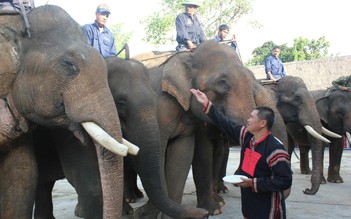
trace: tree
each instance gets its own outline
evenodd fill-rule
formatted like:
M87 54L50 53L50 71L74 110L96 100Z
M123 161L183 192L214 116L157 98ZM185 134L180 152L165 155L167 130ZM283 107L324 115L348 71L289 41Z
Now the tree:
M252 10L252 5L251 7L252 0L203 0L198 2L200 2L200 6L197 13L205 34L209 39L216 35L219 25L225 23L230 26L234 24L244 15L249 14ZM161 10L148 17L142 23L145 27L146 37L143 39L154 45L161 45L167 42L175 42L175 19L178 14L184 11L184 6L180 5L184 0L162 0Z
M132 32L128 32L123 30L123 25L122 23L118 23L110 26L109 25L109 30L111 31L113 35L115 40L115 44L117 52L119 52L124 46L131 38L132 36ZM125 51L121 51L121 53L117 56L124 58L125 56Z
M270 55L272 50L275 45L281 47L281 52L280 57L283 62L285 62L311 60L326 57L328 56L328 48L330 47L330 43L326 39L324 35L316 40L314 39L310 40L306 38L301 37L294 39L294 44L292 47L288 47L286 44L280 45L275 44L271 41L266 42L260 47L255 48L252 53L253 56L254 57L245 64L251 66L256 65L263 65L266 57Z

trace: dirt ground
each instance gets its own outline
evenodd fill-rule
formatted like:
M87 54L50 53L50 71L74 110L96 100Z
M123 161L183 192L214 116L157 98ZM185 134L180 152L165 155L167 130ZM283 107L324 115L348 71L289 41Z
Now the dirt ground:
M300 162L295 155L292 156L293 182L292 191L286 203L287 209L287 219L332 219L351 218L350 208L351 210L351 150L344 150L341 168L341 175L344 179L344 183L338 184L329 183L321 185L317 195L305 195L302 191L310 187L310 175L301 175L299 169ZM55 185L53 194L54 204L54 212L56 219L78 219L74 215L74 209L77 202L77 195L71 185L65 180L60 180ZM235 187L228 183L227 185L229 192L222 195L226 203L222 208L222 214L209 217L215 219L227 219L242 218L240 207L240 192L239 188ZM196 205L195 187L193 183L192 174L190 171L187 181L183 199L183 204L194 206ZM239 159L239 147L231 147L230 154L227 170L228 175L232 175L237 166ZM325 151L324 173L326 176L329 161L328 156L328 151ZM135 208L145 203L147 197L137 201L133 206ZM296 150L298 156L300 151ZM130 217L122 217L125 218L132 218Z

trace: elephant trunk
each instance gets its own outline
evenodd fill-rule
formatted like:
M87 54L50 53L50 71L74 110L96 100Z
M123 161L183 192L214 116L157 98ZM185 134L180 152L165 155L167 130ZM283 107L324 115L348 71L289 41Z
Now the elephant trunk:
M132 143L140 144L140 150L138 156L135 157L136 167L146 193L152 203L162 212L174 218L203 218L208 215L208 210L197 208L189 208L181 205L170 199L162 188L160 165L160 137L159 128L155 118L148 118L147 122L143 120L143 124L149 124L147 125L143 125L134 130L138 133L137 138L130 139Z
M66 104L65 108L68 116L74 121L81 123L91 122L102 128L108 134L118 141L120 143L122 143L122 139L121 128L116 107L109 89L107 86L102 86L93 93L80 96L80 99L70 99L72 95L66 96L65 103L74 103L71 105ZM123 188L123 158L108 150L103 147L95 140L94 140L98 161L101 181L103 202L103 218L122 218ZM74 130L74 132L80 132L78 131Z
M323 173L323 163L324 149L321 141L319 137L318 140L316 137L309 134L307 134L308 141L310 145L312 154L312 166L311 185L311 189L305 189L304 193L309 195L313 195L317 193L322 179ZM302 125L306 126L307 125L306 121L311 121L307 124L311 124L311 126L320 136L322 133L322 125L319 120L319 118L315 118L315 119L310 116L304 115L304 113L301 113L300 117L300 121ZM311 106L309 107L310 111L315 112L317 113L317 109L315 107Z

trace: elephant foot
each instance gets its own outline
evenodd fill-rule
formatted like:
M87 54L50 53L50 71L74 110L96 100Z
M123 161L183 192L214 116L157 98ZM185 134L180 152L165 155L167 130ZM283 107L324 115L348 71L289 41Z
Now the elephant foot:
M218 193L214 193L213 198L214 196L215 201L217 201L220 206L221 207L225 205L225 201L224 200Z
M198 202L197 207L199 208L203 208L209 211L209 215L218 215L222 213L221 208L221 207L220 203L213 198L211 199L209 198L201 199L200 202L198 197ZM224 202L223 200L223 204L224 206Z
M148 203L136 209L133 216L134 216L134 219L153 219L157 218L157 217L160 212L159 210L154 207L154 206Z
M224 185L224 182L220 181L218 184L217 189L217 193L223 194L229 192L228 188Z
M304 174L308 175L312 173L311 169L309 168L301 168L303 167L300 168L301 174Z
M132 215L134 214L134 210L130 204L126 201L123 201L122 214L123 215Z
M320 184L326 184L327 181L326 180L324 176L321 176L321 180Z
M339 174L334 174L336 175L328 175L327 181L331 183L342 183L344 182L343 179Z
M136 203L137 199L143 198L144 196L143 192L141 191L137 188L138 189L132 190L134 191L124 190L124 194L125 200L129 203Z
M84 216L83 209L79 203L80 202L78 202L75 208L75 209L74 213L76 217L84 218Z
M137 198L143 198L144 196L143 192L138 188L135 189L135 194Z

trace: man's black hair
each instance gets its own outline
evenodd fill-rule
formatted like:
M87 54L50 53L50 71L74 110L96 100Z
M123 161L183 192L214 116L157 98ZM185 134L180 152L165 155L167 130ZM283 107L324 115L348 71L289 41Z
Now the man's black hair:
M219 31L228 30L229 30L229 26L227 24L223 24L219 26Z
M271 130L273 125L275 121L275 115L273 110L269 107L263 106L262 106L254 108L258 111L258 113L257 115L260 120L265 120L267 121L267 125L266 125L268 130L270 131Z

